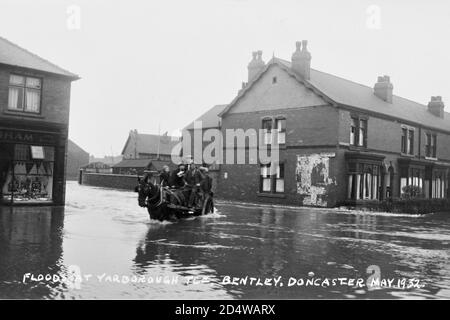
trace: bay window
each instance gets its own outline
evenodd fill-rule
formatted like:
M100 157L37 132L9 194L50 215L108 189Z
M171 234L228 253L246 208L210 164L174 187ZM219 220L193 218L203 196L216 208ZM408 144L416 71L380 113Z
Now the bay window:
M380 175L380 168L378 165L368 164L354 164L353 170L349 170L348 177L348 198L355 200L375 200L379 199Z

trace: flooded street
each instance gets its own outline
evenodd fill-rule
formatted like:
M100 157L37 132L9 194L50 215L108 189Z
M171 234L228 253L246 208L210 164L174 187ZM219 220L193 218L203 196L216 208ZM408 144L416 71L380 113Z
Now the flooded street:
M450 298L450 214L433 214L425 217L354 212L335 209L288 208L261 207L219 203L214 214L171 223L150 222L146 210L137 206L136 193L82 186L74 182L67 182L66 208L0 208L0 298L61 299L259 299L333 298ZM381 279L407 279L418 285L411 288L362 288L347 284L337 285L289 285L290 279L319 279L317 283L338 278L367 280L369 270L379 270ZM228 283L228 277L243 279L248 275L247 282ZM250 278L259 278L265 285L250 284Z

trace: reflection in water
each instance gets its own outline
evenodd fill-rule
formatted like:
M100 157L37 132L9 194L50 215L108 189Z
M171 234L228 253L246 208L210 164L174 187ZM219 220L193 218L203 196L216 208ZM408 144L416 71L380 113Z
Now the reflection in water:
M60 207L0 207L0 281L1 285L0 298L17 298L18 289L22 298L41 296L50 296L52 292L52 283L46 283L45 285L23 284L22 281L24 274L29 273L37 275L42 274L57 274L62 272L61 258L62 254L62 235L64 216L64 208Z
M367 213L338 210L298 208L287 209L224 204L218 205L218 212L209 216L184 220L174 223L149 222L147 212L137 206L135 193L81 186L69 182L66 210L54 208L2 208L0 216L0 298L62 298L89 299L93 298L134 299L199 299L270 298L450 298L450 214L436 214L423 217ZM321 287L287 286L289 278L368 278L367 269L372 264L381 270L381 278L418 278L425 287L418 289L402 290L390 288L371 290L349 286ZM23 285L21 281L24 273L48 273L64 275L72 264L78 266L83 274L93 275L91 280L83 282L79 288L72 288L62 284L38 283ZM246 276L264 279L282 277L284 287L222 284L225 276L242 278ZM110 282L96 279L98 275L114 275L146 278L146 282ZM186 284L187 276L209 281ZM173 282L156 281L165 277Z

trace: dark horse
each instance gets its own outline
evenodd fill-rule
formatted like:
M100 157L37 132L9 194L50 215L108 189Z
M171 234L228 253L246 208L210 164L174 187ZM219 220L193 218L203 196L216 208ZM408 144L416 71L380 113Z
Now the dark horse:
M178 190L173 190L143 179L138 179L139 185L134 189L138 194L138 200L139 206L147 208L151 219L160 221L167 220L172 220L190 216L197 216L214 212L214 206L212 198L212 193L207 194L203 194L196 207L190 208L186 206L186 198L185 193L182 189Z

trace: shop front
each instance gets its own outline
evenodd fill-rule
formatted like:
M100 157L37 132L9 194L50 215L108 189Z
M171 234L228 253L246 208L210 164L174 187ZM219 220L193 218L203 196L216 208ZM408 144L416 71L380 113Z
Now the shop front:
M2 205L59 205L64 203L65 167L66 136L63 128L45 126L37 127L33 130L28 125L26 130L15 127L5 126L0 123L0 201Z

